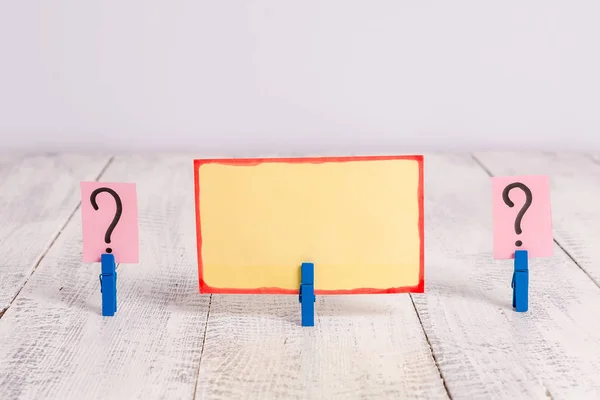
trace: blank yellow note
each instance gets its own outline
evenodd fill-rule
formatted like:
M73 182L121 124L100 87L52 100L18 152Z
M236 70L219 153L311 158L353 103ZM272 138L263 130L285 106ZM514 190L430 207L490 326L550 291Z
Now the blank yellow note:
M369 293L387 291L417 291L417 286L422 285L421 242L422 204L420 200L421 162L414 159L380 159L321 163L273 161L250 164L245 160L237 166L232 159L226 164L214 162L196 162L198 198L201 276L207 292L279 293L298 291L300 283L299 269L302 262L315 262L315 290L319 292L339 292Z

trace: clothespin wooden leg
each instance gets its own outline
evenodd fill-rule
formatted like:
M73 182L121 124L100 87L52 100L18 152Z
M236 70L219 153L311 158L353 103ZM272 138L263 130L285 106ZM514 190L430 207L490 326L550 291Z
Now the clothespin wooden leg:
M528 296L529 282L528 259L528 252L525 250L515 250L514 266L513 287L513 306L517 312L526 312L528 309Z
M301 266L301 283L299 293L299 300L301 304L301 321L302 326L314 326L314 304L316 300L314 292L314 263L303 263Z
M102 305L102 316L113 316L116 312L116 278L117 278L115 258L113 254L101 254L101 264L102 272L100 276L101 283Z

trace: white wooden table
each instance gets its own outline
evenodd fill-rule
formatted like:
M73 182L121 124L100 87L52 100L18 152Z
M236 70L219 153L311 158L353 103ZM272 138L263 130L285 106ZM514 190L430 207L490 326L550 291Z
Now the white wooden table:
M113 157L97 155L0 156L0 399L380 399L600 399L600 158L582 154L487 154L425 155L426 294L317 297L315 328L299 327L300 307L296 296L199 295L197 279L192 155L153 155ZM550 174L556 251L554 258L530 260L530 311L516 314L511 307L512 262L492 260L491 189L490 175ZM129 181L138 183L141 254L140 265L120 265L118 288L119 310L115 317L100 317L99 265L81 263L80 180Z

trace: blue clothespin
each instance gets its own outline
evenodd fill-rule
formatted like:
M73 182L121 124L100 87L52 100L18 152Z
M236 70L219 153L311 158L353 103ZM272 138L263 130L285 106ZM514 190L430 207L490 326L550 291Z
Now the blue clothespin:
M528 252L525 250L516 250L514 260L514 272L511 286L513 289L513 307L518 312L526 312L528 309L528 292L529 282L528 259Z
M101 254L101 269L102 273L99 275L102 298L102 316L112 316L116 313L117 309L116 281L117 279L116 264L114 254Z
M314 326L314 304L316 300L314 292L314 263L302 263L301 268L301 283L299 293L299 301L301 304L301 312L302 326Z

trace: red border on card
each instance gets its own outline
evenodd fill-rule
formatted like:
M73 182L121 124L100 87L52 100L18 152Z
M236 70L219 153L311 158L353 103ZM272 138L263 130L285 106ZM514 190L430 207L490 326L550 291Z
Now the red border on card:
M214 163L237 166L253 166L268 162L299 163L316 163L362 161L387 160L412 160L418 163L419 176L417 194L418 198L419 216L418 226L420 239L420 252L419 283L415 286L396 287L384 289L368 288L358 288L350 290L315 290L315 295L354 294L406 293L424 293L424 183L423 156L419 155L409 156L361 156L290 158L235 158L213 159L194 159L194 176L197 246L199 286L200 293L207 294L298 294L299 290L284 289L276 287L268 287L249 289L210 287L203 278L202 241L199 199L200 201L199 167L204 164Z

